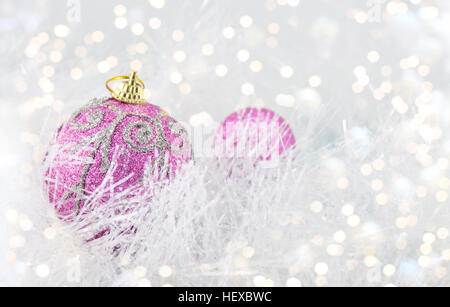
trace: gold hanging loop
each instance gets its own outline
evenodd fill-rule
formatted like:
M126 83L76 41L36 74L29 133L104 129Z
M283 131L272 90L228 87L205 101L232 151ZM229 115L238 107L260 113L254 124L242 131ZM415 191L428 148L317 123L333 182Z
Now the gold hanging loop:
M128 76L120 76L114 77L110 79L106 82L106 88L111 92L111 96L116 99L122 102L133 104L142 104L146 102L144 95L144 91L145 87L144 83L137 77L137 73L134 71ZM114 90L109 86L109 82L110 83L117 80L129 80L127 81L123 81L121 85Z

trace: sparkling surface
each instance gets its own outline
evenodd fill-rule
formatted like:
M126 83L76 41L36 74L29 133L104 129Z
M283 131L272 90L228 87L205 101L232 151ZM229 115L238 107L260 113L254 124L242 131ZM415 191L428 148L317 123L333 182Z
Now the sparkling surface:
M151 104L138 105L126 104L113 100L97 100L85 106L79 111L72 115L71 120L62 126L58 132L54 146L56 151L47 173L53 181L47 180L49 200L54 204L59 215L64 216L76 215L81 210L92 194L103 182L113 160L118 164L117 169L113 170L112 181L105 184L114 186L112 193L121 191L145 179L144 172L156 163L163 177L175 175L181 164L190 159L190 151L185 131L174 127L175 122L172 118L161 115L161 109ZM96 202L109 200L108 194L100 197ZM115 183L123 181L119 185Z
M0 150L2 173L0 220L0 285L78 286L82 285L155 286L213 285L218 286L301 286L356 285L361 286L450 285L449 208L449 82L449 7L447 1L401 0L371 1L316 1L282 0L215 1L191 0L188 5L178 1L46 1L4 0L0 6L0 68L0 117L3 128ZM295 162L288 168L272 168L276 181L266 181L270 175L258 169L245 173L246 181L221 180L222 172L200 159L181 184L152 201L151 224L130 215L119 223L139 224L143 233L133 235L144 248L134 257L127 255L112 256L101 249L107 238L94 241L89 252L71 233L70 227L58 220L46 197L42 197L42 164L52 133L89 99L105 95L104 82L110 76L128 74L135 67L146 84L145 97L191 128L207 130L204 147L211 148L210 142L222 120L235 110L266 107L285 118L296 137ZM145 142L149 135L131 130L132 140ZM170 277L161 277L159 269L166 266L172 270Z
M214 145L216 148L216 154L227 157L246 157L267 160L273 159L275 155L278 157L290 149L295 146L295 137L291 129L284 119L270 110L266 109L247 108L243 110L233 113L227 117L221 125L216 135Z

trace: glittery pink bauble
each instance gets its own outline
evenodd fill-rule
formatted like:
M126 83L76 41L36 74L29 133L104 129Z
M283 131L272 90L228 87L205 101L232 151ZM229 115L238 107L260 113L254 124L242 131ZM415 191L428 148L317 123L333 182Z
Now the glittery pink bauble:
M219 128L214 140L215 152L219 157L232 158L248 158L258 160L272 160L276 158L280 158L287 150L295 146L295 138L291 129L287 123L283 118L272 111L264 108L247 108L233 113L226 118Z
M169 117L158 107L149 103L139 105L122 103L114 99L96 99L72 115L69 121L62 125L57 134L55 143L56 153L47 157L50 161L46 175L49 201L53 203L60 218L68 218L78 214L86 204L93 205L100 205L111 198L116 193L126 191L148 179L146 175L151 169L159 172L158 180L162 178L167 179L175 175L183 163L190 160L191 154L185 130L173 119ZM95 194L102 190L101 197ZM151 176L151 180L156 180Z

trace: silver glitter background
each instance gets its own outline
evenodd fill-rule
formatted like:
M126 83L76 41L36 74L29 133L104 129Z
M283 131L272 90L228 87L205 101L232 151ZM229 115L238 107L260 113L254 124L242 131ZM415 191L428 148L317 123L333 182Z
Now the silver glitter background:
M33 243L24 238L39 229L25 208L33 205L33 200L26 197L30 190L39 190L34 181L51 135L70 114L93 98L108 95L103 83L112 76L127 75L133 68L147 85L146 96L188 127L199 127L211 131L232 111L247 106L265 106L281 114L293 127L299 145L315 149L329 173L324 178L330 182L322 198L303 204L310 215L326 214L327 203L338 202L344 218L340 225L330 225L304 240L322 248L320 257L312 257L311 270L314 277L308 285L327 285L327 278L337 284L370 284L374 268L380 268L376 285L429 284L450 286L449 202L450 106L449 102L450 42L450 0L298 0L202 1L161 0L139 1L35 0L0 0L0 163L1 167L0 204L0 285L18 284L25 271L30 270L44 282L51 272L48 264L26 264L17 257L19 251ZM343 242L353 243L345 227L359 227L375 240L392 237L397 252L383 258L383 244L361 247L364 258L354 259L343 252ZM327 258L346 257L343 267L350 270L362 265L361 281L339 279L343 271L333 271ZM251 280L254 285L301 285L302 278L293 274L283 280L257 275ZM386 222L372 221L372 206L385 206ZM369 191L365 196L352 200L351 195L363 187ZM349 156L332 157L328 154L337 147ZM158 272L163 277L171 275L171 268L163 265ZM243 256L251 258L253 247L244 247ZM392 280L400 271L404 274L401 281ZM407 244L409 253L406 259L401 258ZM134 273L143 278L141 266Z

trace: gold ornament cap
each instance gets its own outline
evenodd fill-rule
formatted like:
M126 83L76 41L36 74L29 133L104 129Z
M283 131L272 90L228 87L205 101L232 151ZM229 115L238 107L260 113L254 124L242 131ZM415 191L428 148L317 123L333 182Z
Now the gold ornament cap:
M137 73L134 71L128 76L120 76L114 77L110 79L106 82L106 87L111 93L112 98L116 98L115 99L125 103L136 104L144 104L146 101L144 94L145 84L137 77ZM128 80L122 82L121 86L119 86L114 90L109 86L109 82L110 83L117 80Z

